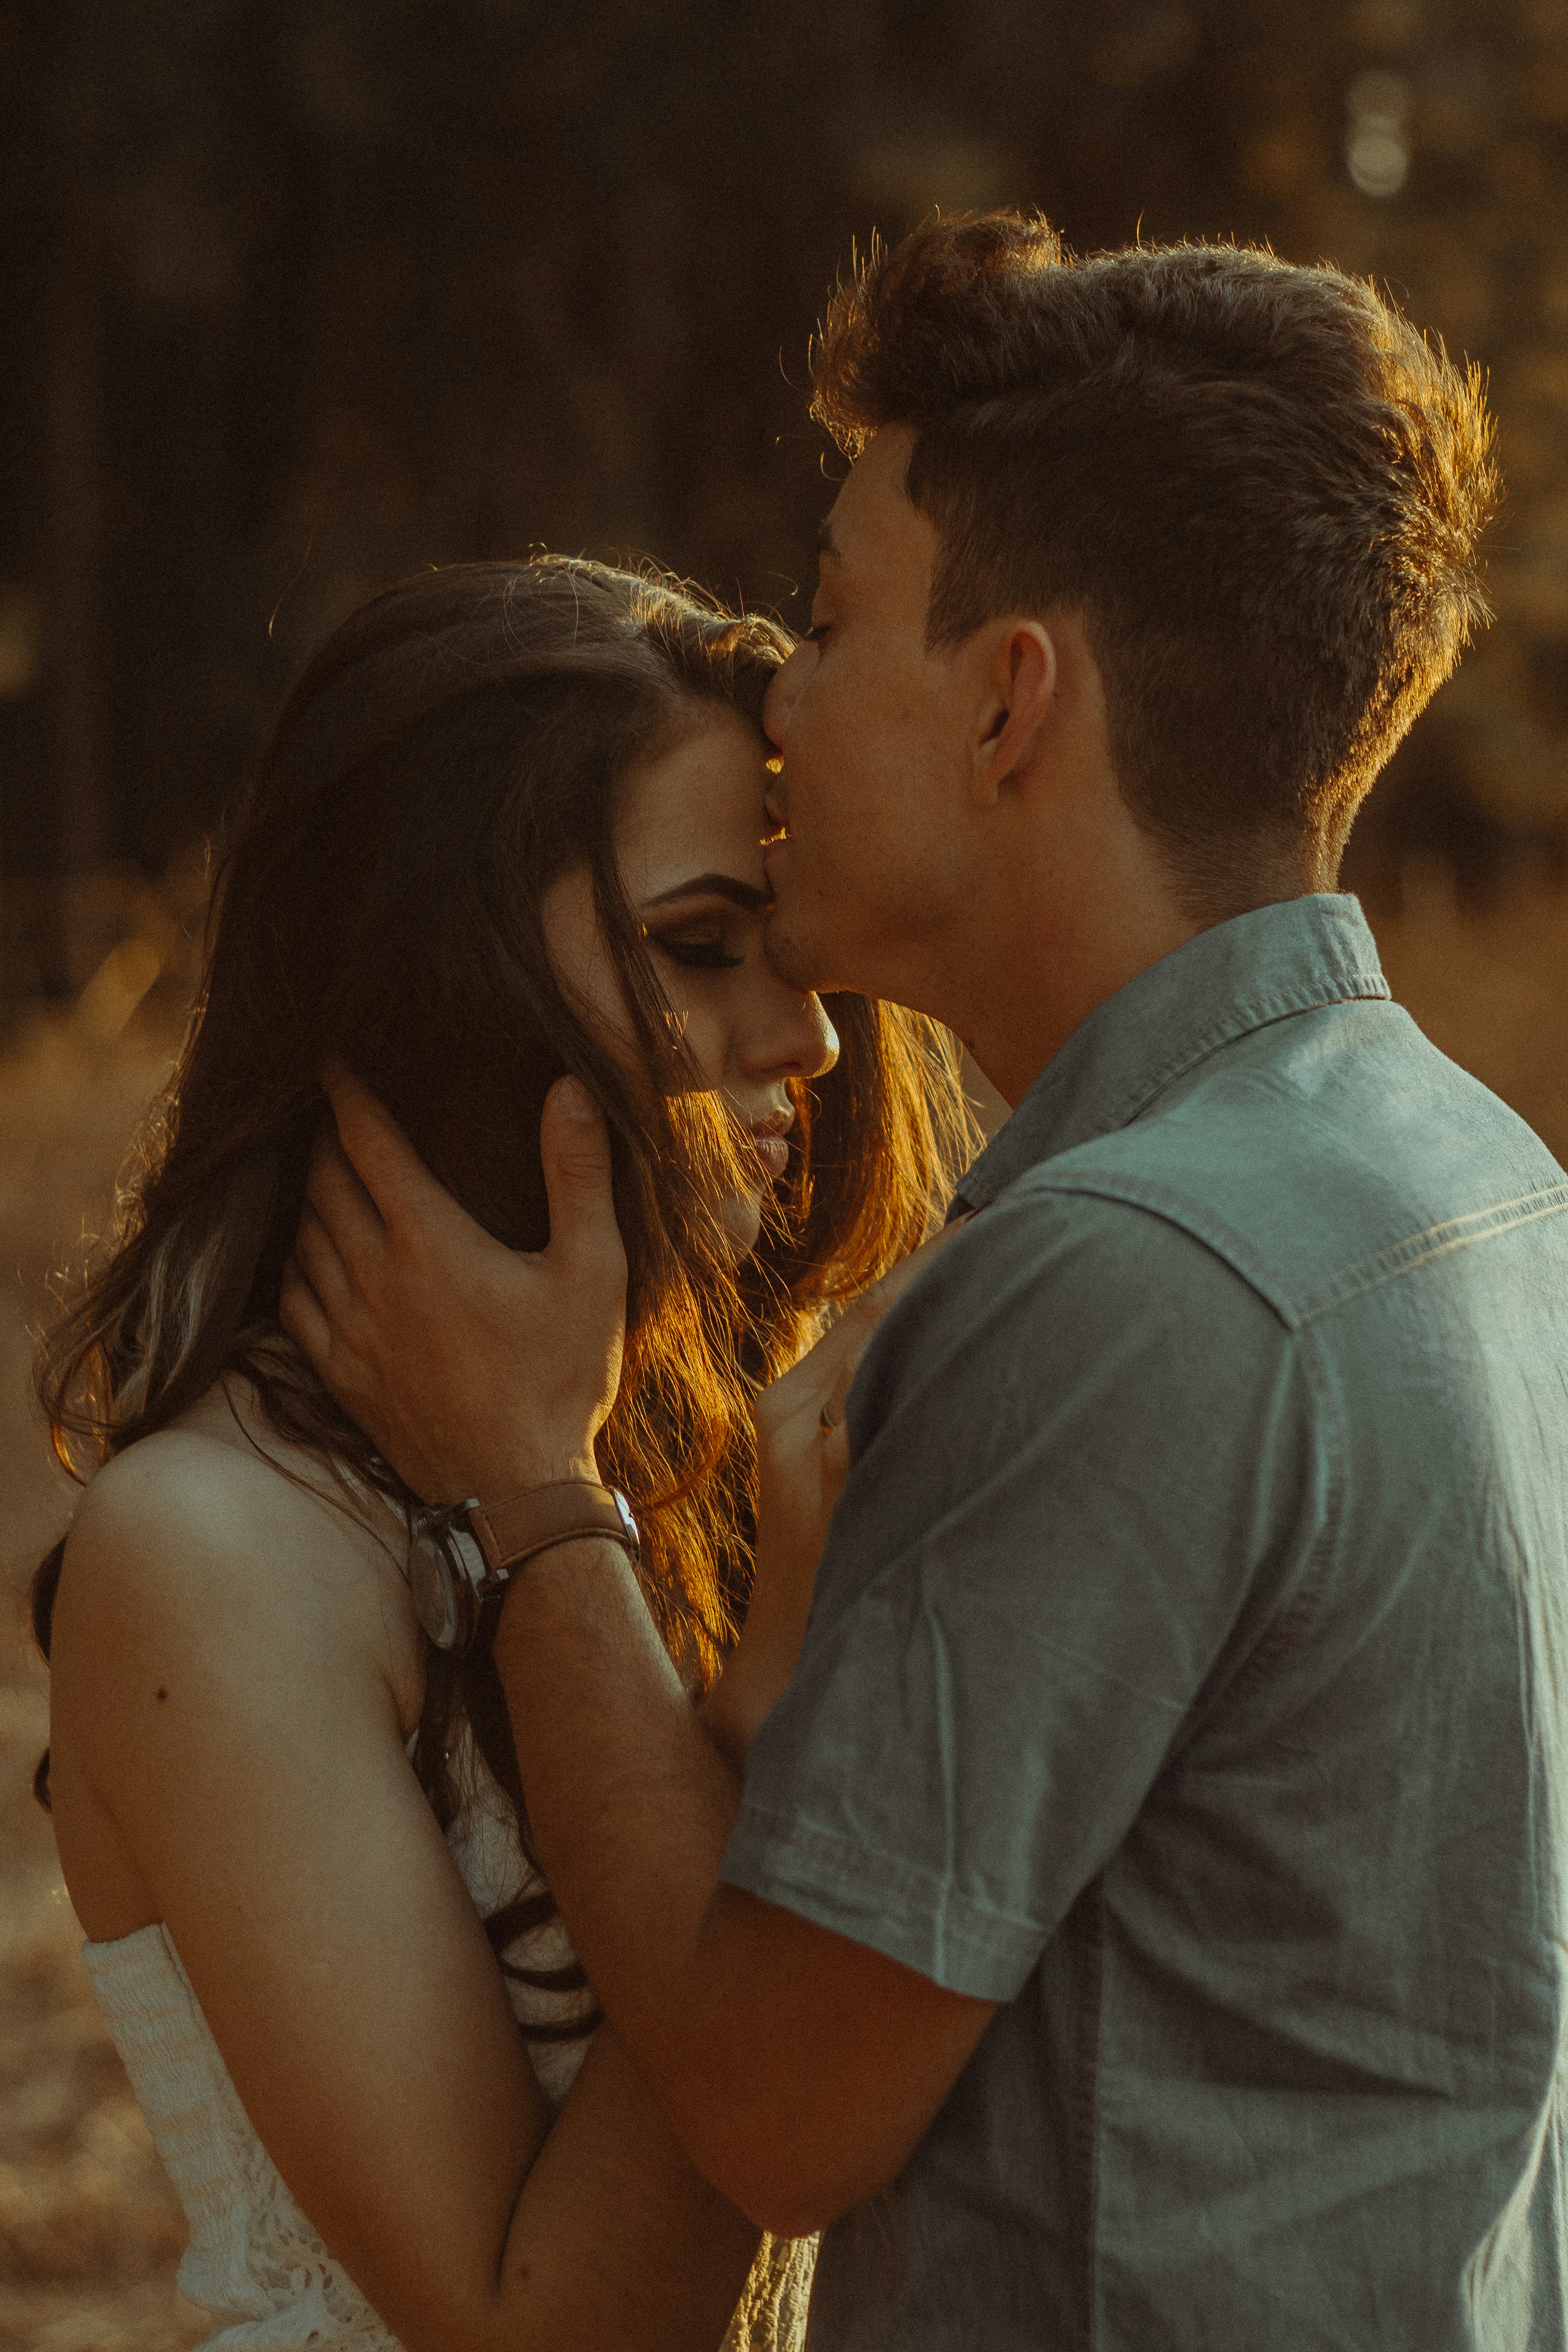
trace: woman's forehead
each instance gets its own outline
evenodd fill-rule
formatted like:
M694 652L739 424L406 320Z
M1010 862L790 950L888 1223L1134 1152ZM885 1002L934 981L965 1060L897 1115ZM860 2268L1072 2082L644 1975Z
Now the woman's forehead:
M692 877L717 871L745 882L761 884L767 744L758 726L731 709L721 707L673 746L635 769L627 780L616 826L616 855L628 897L636 904L663 895Z

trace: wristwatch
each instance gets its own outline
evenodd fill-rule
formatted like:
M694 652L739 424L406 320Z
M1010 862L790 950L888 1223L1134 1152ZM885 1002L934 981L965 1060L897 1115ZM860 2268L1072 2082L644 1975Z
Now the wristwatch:
M492 1506L472 1499L460 1507L425 1511L418 1519L409 1566L409 1582L419 1624L435 1647L462 1655L473 1645L486 1604L503 1593L517 1569L546 1549L585 1538L603 1538L621 1545L634 1567L641 1557L638 1527L626 1498L619 1490L584 1481L569 1481L521 1491Z

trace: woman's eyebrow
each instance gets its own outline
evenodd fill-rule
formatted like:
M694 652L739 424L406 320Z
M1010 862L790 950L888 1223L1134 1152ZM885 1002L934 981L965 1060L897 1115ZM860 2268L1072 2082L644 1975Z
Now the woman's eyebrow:
M700 896L717 896L750 913L762 911L771 904L771 893L765 887L755 887L733 877L716 872L709 872L687 879L643 902L644 911L679 899Z

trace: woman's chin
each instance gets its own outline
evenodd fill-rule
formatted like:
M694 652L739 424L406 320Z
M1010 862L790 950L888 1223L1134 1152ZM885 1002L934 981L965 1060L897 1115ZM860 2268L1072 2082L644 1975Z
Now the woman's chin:
M762 1226L762 1198L759 1192L747 1192L727 1194L717 1209L717 1221L730 1255L737 1262L752 1254L757 1247Z

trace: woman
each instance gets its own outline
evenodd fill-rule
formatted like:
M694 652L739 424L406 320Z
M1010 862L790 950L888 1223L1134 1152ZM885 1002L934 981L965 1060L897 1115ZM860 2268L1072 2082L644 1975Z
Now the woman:
M715 2347L748 2279L751 2341L792 2339L804 2263L758 2234L692 2172L596 2011L528 1850L509 1727L483 1637L467 1656L433 1647L417 1626L407 1577L429 1535L413 1496L324 1393L276 1318L331 1059L371 1086L449 1190L503 1241L537 1249L547 1236L538 1138L544 1093L570 1071L609 1118L632 1275L626 1359L599 1467L638 1510L648 1605L695 1694L712 1682L748 1591L751 1390L796 1354L822 1308L854 1294L916 1242L963 1118L950 1057L925 1024L857 999L801 998L763 958L761 695L788 640L644 578L549 561L430 572L357 613L316 656L277 725L225 866L204 987L190 1042L123 1203L119 1242L49 1350L42 1388L63 1458L97 1470L68 1537L38 1572L35 1622L53 1664L52 1751L39 1769L99 1997L192 2224L182 2284L223 2322L210 2344L262 2347Z

